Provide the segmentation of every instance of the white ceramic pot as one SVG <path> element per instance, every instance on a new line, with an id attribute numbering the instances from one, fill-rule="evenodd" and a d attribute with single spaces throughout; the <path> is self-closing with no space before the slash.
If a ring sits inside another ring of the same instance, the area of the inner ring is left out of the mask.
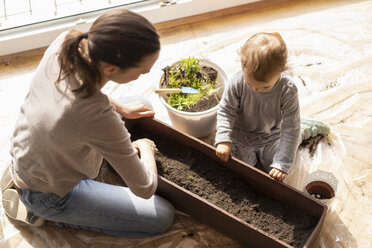
<path id="1" fill-rule="evenodd" d="M 181 111 L 176 109 L 172 107 L 166 102 L 164 94 L 159 94 L 160 101 L 163 103 L 167 110 L 168 114 L 173 126 L 178 130 L 186 133 L 198 138 L 205 137 L 210 134 L 215 130 L 216 126 L 216 117 L 217 113 L 218 105 L 208 110 L 200 112 L 191 112 Z M 221 67 L 207 59 L 198 59 L 200 66 L 208 66 L 214 68 L 217 72 L 217 78 L 216 82 L 218 89 L 218 94 L 221 99 L 223 93 L 224 87 L 227 82 L 227 74 Z M 164 74 L 159 81 L 158 89 L 160 85 L 163 80 Z M 173 65 L 178 63 L 176 61 Z"/>

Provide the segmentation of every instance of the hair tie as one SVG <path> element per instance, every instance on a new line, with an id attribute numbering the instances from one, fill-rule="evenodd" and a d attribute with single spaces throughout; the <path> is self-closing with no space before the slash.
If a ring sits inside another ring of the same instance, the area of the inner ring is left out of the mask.
<path id="1" fill-rule="evenodd" d="M 273 32 L 273 34 L 281 38 L 283 37 L 279 34 L 281 33 L 275 32 Z"/>
<path id="2" fill-rule="evenodd" d="M 81 36 L 86 39 L 88 38 L 88 32 L 86 32 Z"/>

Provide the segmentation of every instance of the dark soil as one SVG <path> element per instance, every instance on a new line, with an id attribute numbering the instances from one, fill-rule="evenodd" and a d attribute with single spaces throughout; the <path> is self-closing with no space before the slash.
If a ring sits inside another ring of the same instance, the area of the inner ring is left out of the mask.
<path id="1" fill-rule="evenodd" d="M 303 141 L 302 142 L 300 145 L 300 147 L 307 148 L 309 151 L 310 157 L 313 157 L 317 148 L 319 143 L 327 137 L 328 136 L 318 135 L 316 136 Z"/>
<path id="2" fill-rule="evenodd" d="M 219 104 L 220 99 L 217 94 L 213 94 L 199 100 L 197 104 L 188 108 L 186 108 L 182 111 L 191 112 L 199 112 L 207 110 Z"/>
<path id="3" fill-rule="evenodd" d="M 206 73 L 211 80 L 214 81 L 217 79 L 217 72 L 214 68 L 206 66 L 202 66 L 201 68 L 201 72 L 204 73 Z"/>
<path id="4" fill-rule="evenodd" d="M 318 194 L 311 194 L 311 196 L 317 199 L 322 200 L 330 199 L 330 198 L 321 193 L 316 193 Z"/>
<path id="5" fill-rule="evenodd" d="M 265 195 L 261 192 L 256 190 L 240 176 L 212 160 L 207 156 L 195 149 L 185 146 L 173 141 L 166 137 L 162 137 L 138 127 L 131 131 L 133 140 L 145 137 L 154 141 L 158 148 L 159 152 L 156 156 L 156 161 L 159 175 L 196 194 L 237 217 L 294 247 L 303 247 L 306 241 L 307 241 L 317 222 L 316 218 L 304 212 Z"/>

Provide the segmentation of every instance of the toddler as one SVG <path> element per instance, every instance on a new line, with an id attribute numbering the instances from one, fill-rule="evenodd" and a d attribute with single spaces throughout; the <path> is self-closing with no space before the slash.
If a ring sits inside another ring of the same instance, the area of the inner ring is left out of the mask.
<path id="1" fill-rule="evenodd" d="M 294 160 L 300 140 L 300 111 L 297 88 L 285 72 L 287 68 L 287 47 L 279 33 L 257 33 L 247 40 L 239 52 L 241 64 L 241 70 L 234 74 L 225 89 L 219 107 L 217 115 L 217 131 L 215 140 L 216 154 L 221 160 L 228 161 L 230 154 L 253 166 L 259 162 L 272 178 L 283 181 Z"/>

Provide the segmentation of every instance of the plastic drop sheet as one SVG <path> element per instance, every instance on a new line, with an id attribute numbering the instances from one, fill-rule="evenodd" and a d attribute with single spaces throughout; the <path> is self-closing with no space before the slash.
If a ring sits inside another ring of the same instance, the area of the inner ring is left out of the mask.
<path id="1" fill-rule="evenodd" d="M 335 197 L 324 202 L 328 207 L 328 213 L 321 231 L 313 247 L 329 248 L 340 247 L 354 247 L 365 248 L 372 247 L 372 161 L 372 31 L 372 1 L 327 1 L 306 1 L 297 7 L 273 9 L 247 13 L 237 20 L 224 24 L 227 28 L 217 28 L 213 25 L 208 26 L 208 31 L 196 33 L 196 37 L 163 45 L 159 59 L 150 73 L 142 76 L 136 82 L 125 85 L 107 84 L 102 91 L 114 97 L 142 94 L 150 100 L 156 113 L 155 117 L 171 125 L 165 108 L 154 92 L 162 73 L 161 69 L 179 59 L 191 56 L 207 58 L 224 68 L 229 76 L 240 67 L 237 51 L 247 38 L 257 32 L 279 32 L 286 42 L 289 50 L 290 71 L 299 91 L 302 117 L 318 120 L 329 125 L 331 132 L 328 137 L 320 141 L 315 150 L 310 152 L 308 148 L 299 148 L 295 161 L 285 182 L 295 188 L 303 191 L 308 175 L 317 170 L 330 171 L 337 179 L 338 185 Z M 116 247 L 139 248 L 155 247 L 168 248 L 183 247 L 187 248 L 214 247 L 234 248 L 240 246 L 234 241 L 220 234 L 182 213 L 178 212 L 173 225 L 170 230 L 161 235 L 143 239 L 133 239 L 119 238 L 97 233 L 58 227 L 53 223 L 49 222 L 41 228 L 22 226 L 11 221 L 5 216 L 3 208 L 0 208 L 0 247 Z M 4 170 L 5 162 L 9 160 L 9 138 L 33 73 L 2 79 L 0 83 L 0 152 L 1 174 Z M 98 179 L 110 183 L 121 183 L 104 166 Z"/>

